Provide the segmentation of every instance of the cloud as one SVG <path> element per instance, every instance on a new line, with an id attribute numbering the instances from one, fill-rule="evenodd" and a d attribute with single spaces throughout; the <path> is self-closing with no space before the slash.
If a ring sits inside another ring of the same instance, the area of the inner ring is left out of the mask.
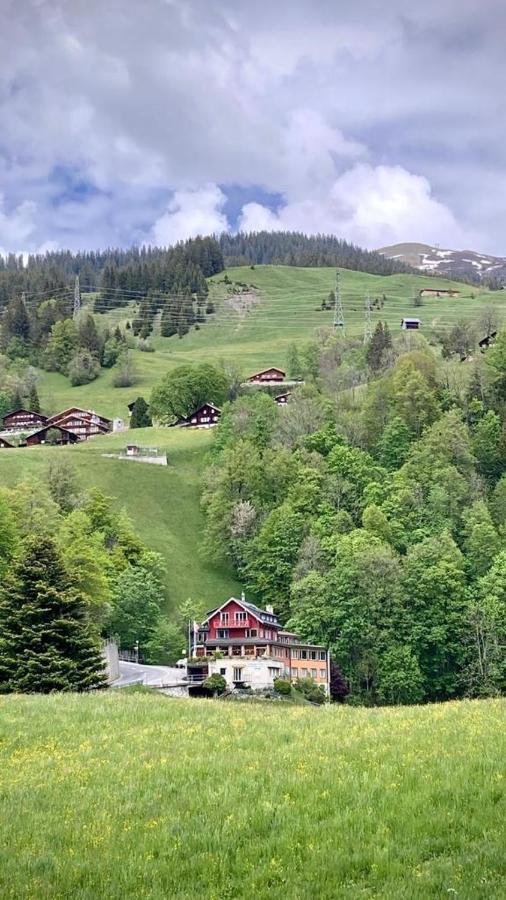
<path id="1" fill-rule="evenodd" d="M 458 246 L 472 238 L 461 227 L 450 210 L 432 196 L 429 182 L 426 178 L 412 174 L 400 166 L 392 167 L 357 164 L 335 179 L 325 196 L 314 198 L 310 195 L 294 202 L 289 200 L 275 212 L 260 204 L 254 202 L 244 205 L 238 227 L 244 231 L 269 230 L 296 230 L 314 234 L 321 232 L 336 233 L 355 243 L 368 247 L 376 247 L 398 242 L 415 240 L 431 243 L 453 243 Z"/>
<path id="2" fill-rule="evenodd" d="M 164 246 L 198 235 L 207 235 L 228 230 L 229 224 L 222 210 L 226 200 L 226 196 L 217 185 L 209 184 L 201 189 L 190 191 L 177 191 L 169 204 L 166 212 L 156 220 L 151 231 L 149 243 Z"/>
<path id="3" fill-rule="evenodd" d="M 413 238 L 451 243 L 477 236 L 483 249 L 503 251 L 506 150 L 502 86 L 506 71 L 502 37 L 506 16 L 501 0 L 488 0 L 486 17 L 473 0 L 425 0 L 391 0 L 387 5 L 365 0 L 346 5 L 330 0 L 259 0 L 253 5 L 243 0 L 152 0 L 136 5 L 127 0 L 87 0 L 86 4 L 57 0 L 8 0 L 0 36 L 0 179 L 12 228 L 3 229 L 1 245 L 39 247 L 49 240 L 73 248 L 126 244 L 159 234 L 161 239 L 180 237 L 196 227 L 221 227 L 224 221 L 223 195 L 238 186 L 250 193 L 284 195 L 282 210 L 246 206 L 243 221 L 294 221 L 310 229 L 335 230 L 343 237 L 383 244 L 405 227 Z M 53 176 L 60 170 L 73 170 L 91 190 L 79 193 Z"/>

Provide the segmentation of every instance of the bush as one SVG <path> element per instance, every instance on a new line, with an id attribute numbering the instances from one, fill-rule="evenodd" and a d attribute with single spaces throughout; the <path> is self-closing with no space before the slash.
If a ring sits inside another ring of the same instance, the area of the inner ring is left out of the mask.
<path id="1" fill-rule="evenodd" d="M 295 686 L 296 690 L 302 694 L 307 701 L 314 703 L 322 704 L 325 702 L 326 696 L 323 686 L 318 686 L 311 677 L 297 679 Z"/>
<path id="2" fill-rule="evenodd" d="M 305 695 L 307 700 L 313 703 L 319 704 L 323 704 L 325 701 L 325 694 L 322 688 L 318 686 L 315 686 L 314 689 L 309 692 Z"/>
<path id="3" fill-rule="evenodd" d="M 136 377 L 135 369 L 128 350 L 123 350 L 118 358 L 118 368 L 112 380 L 113 386 L 118 388 L 128 387 L 135 383 Z"/>
<path id="4" fill-rule="evenodd" d="M 72 359 L 69 366 L 68 374 L 71 385 L 76 386 L 86 384 L 96 379 L 100 370 L 100 365 L 95 357 L 88 350 L 82 349 Z"/>
<path id="5" fill-rule="evenodd" d="M 284 695 L 289 695 L 292 689 L 291 682 L 285 679 L 281 678 L 274 678 L 274 690 L 278 693 Z"/>
<path id="6" fill-rule="evenodd" d="M 207 677 L 203 683 L 203 688 L 210 692 L 215 696 L 223 694 L 226 689 L 226 682 L 225 678 L 221 675 L 216 673 Z"/>
<path id="7" fill-rule="evenodd" d="M 151 353 L 155 352 L 155 349 L 149 340 L 142 338 L 138 338 L 136 346 L 138 350 L 142 352 Z"/>

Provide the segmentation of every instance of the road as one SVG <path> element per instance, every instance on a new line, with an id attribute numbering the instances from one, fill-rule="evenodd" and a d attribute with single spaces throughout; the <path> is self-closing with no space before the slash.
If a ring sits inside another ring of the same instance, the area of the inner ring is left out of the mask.
<path id="1" fill-rule="evenodd" d="M 184 669 L 174 667 L 156 666 L 133 663 L 120 660 L 119 664 L 120 672 L 120 679 L 114 682 L 113 687 L 123 687 L 137 683 L 142 683 L 147 685 L 176 684 L 182 682 L 185 674 Z"/>

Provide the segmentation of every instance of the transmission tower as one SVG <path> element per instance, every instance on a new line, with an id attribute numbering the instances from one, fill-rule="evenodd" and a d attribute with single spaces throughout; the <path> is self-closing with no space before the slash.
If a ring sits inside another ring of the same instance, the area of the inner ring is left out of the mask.
<path id="1" fill-rule="evenodd" d="M 364 336 L 363 341 L 365 345 L 371 340 L 372 336 L 371 308 L 371 303 L 370 298 L 368 295 L 365 300 L 364 307 L 365 311 L 364 330 Z"/>
<path id="2" fill-rule="evenodd" d="M 76 275 L 75 279 L 74 296 L 73 313 L 73 317 L 76 318 L 80 310 L 81 306 L 81 299 L 79 279 L 79 275 Z"/>
<path id="3" fill-rule="evenodd" d="M 345 332 L 345 328 L 344 315 L 341 295 L 340 290 L 339 272 L 336 270 L 335 297 L 334 329 L 340 331 L 344 336 Z"/>

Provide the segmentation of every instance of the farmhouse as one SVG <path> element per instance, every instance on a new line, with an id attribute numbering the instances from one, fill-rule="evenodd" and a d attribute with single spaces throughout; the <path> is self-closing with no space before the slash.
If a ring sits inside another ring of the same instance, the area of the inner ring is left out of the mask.
<path id="1" fill-rule="evenodd" d="M 403 318 L 401 321 L 401 328 L 405 330 L 418 330 L 422 324 L 420 319 L 416 318 Z"/>
<path id="2" fill-rule="evenodd" d="M 78 437 L 70 431 L 56 424 L 47 424 L 44 428 L 34 432 L 28 435 L 25 442 L 26 446 L 34 446 L 42 444 L 50 444 L 63 445 L 77 443 Z"/>
<path id="3" fill-rule="evenodd" d="M 178 419 L 175 425 L 183 427 L 204 427 L 208 428 L 217 424 L 221 416 L 221 410 L 211 403 L 206 403 L 187 416 Z"/>
<path id="4" fill-rule="evenodd" d="M 0 437 L 0 449 L 14 448 L 12 447 L 15 445 L 13 445 L 4 439 L 5 438 Z"/>
<path id="5" fill-rule="evenodd" d="M 293 680 L 310 677 L 329 692 L 329 654 L 324 646 L 305 643 L 295 634 L 282 629 L 271 606 L 262 609 L 247 601 L 242 594 L 241 599 L 231 598 L 217 608 L 210 611 L 195 633 L 189 656 L 206 659 L 208 674 L 223 674 L 230 688 L 246 686 L 259 689 L 272 686 L 274 678 L 281 677 Z M 223 654 L 223 658 L 209 658 L 219 652 Z"/>
<path id="6" fill-rule="evenodd" d="M 39 413 L 21 408 L 9 413 L 3 417 L 3 430 L 7 431 L 18 432 L 30 431 L 43 425 L 48 421 L 46 416 Z"/>
<path id="7" fill-rule="evenodd" d="M 287 404 L 290 396 L 291 396 L 291 392 L 288 392 L 278 395 L 274 398 L 275 401 L 278 405 L 282 406 Z"/>
<path id="8" fill-rule="evenodd" d="M 75 434 L 81 441 L 99 435 L 109 433 L 109 428 L 103 422 L 102 418 L 91 413 L 72 413 L 61 418 L 57 418 L 52 424 L 57 425 Z"/>
<path id="9" fill-rule="evenodd" d="M 247 379 L 247 382 L 253 384 L 267 384 L 279 382 L 283 382 L 285 378 L 286 374 L 283 370 L 275 367 L 272 367 L 254 374 Z"/>
<path id="10" fill-rule="evenodd" d="M 452 289 L 427 288 L 420 290 L 419 297 L 450 297 L 459 296 L 460 291 Z"/>

